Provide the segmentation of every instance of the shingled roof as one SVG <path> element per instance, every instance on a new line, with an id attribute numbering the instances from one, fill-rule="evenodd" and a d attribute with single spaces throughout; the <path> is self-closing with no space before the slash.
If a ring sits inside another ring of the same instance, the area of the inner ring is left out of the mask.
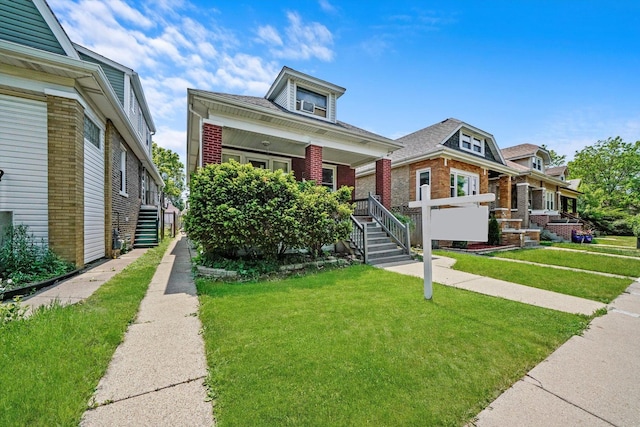
<path id="1" fill-rule="evenodd" d="M 510 160 L 533 156 L 542 148 L 536 145 L 526 143 L 518 145 L 501 149 L 502 154 L 505 159 Z"/>
<path id="2" fill-rule="evenodd" d="M 546 169 L 545 172 L 547 175 L 554 176 L 561 176 L 566 173 L 567 169 L 567 166 L 563 165 L 564 166 L 551 167 Z"/>
<path id="3" fill-rule="evenodd" d="M 445 142 L 446 138 L 454 132 L 463 122 L 454 118 L 450 118 L 412 133 L 395 140 L 404 144 L 404 148 L 395 151 L 389 156 L 393 162 L 396 162 L 426 154 L 436 149 L 439 144 Z"/>

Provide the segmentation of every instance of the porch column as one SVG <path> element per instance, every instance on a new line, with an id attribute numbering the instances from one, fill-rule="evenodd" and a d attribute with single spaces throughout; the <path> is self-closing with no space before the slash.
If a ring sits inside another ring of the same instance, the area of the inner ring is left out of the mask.
<path id="1" fill-rule="evenodd" d="M 221 154 L 222 148 L 222 127 L 208 123 L 203 123 L 202 134 L 202 165 L 205 166 L 209 164 L 220 164 L 222 158 Z"/>
<path id="2" fill-rule="evenodd" d="M 376 194 L 380 196 L 380 201 L 387 209 L 391 209 L 391 159 L 387 158 L 383 158 L 376 161 Z"/>
<path id="3" fill-rule="evenodd" d="M 498 197 L 498 207 L 506 209 L 505 214 L 507 219 L 511 219 L 511 192 L 512 194 L 511 185 L 511 176 L 500 176 L 498 183 L 499 188 Z"/>
<path id="4" fill-rule="evenodd" d="M 529 214 L 528 203 L 529 183 L 516 183 L 517 189 L 517 218 L 522 220 L 522 228 L 529 228 Z"/>
<path id="5" fill-rule="evenodd" d="M 534 189 L 532 195 L 532 210 L 544 210 L 545 208 L 544 197 L 544 190 L 542 189 Z"/>
<path id="6" fill-rule="evenodd" d="M 319 186 L 322 182 L 322 147 L 314 145 L 308 145 L 305 150 L 305 173 L 304 175 L 307 180 L 314 180 Z"/>
<path id="7" fill-rule="evenodd" d="M 355 169 L 351 168 L 346 165 L 337 165 L 337 188 L 344 186 L 348 186 L 353 188 L 351 192 L 352 201 L 355 197 Z"/>

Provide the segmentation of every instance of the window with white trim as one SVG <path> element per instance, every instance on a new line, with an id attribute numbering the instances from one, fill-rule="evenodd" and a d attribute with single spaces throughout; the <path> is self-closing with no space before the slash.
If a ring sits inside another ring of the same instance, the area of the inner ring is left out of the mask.
<path id="1" fill-rule="evenodd" d="M 127 178 L 126 168 L 127 164 L 127 151 L 124 146 L 121 145 L 120 162 L 119 179 L 120 177 L 120 195 L 128 197 L 127 190 L 126 192 L 127 186 L 126 184 Z"/>
<path id="2" fill-rule="evenodd" d="M 233 160 L 242 164 L 252 164 L 252 167 L 273 170 L 282 170 L 287 173 L 291 171 L 291 159 L 259 154 L 241 152 L 233 150 L 223 149 L 221 159 L 223 163 Z"/>
<path id="3" fill-rule="evenodd" d="M 430 185 L 430 176 L 431 168 L 426 168 L 422 169 L 416 171 L 416 200 L 418 201 L 422 200 L 422 191 L 421 186 L 425 184 Z"/>
<path id="4" fill-rule="evenodd" d="M 546 210 L 553 211 L 555 210 L 555 192 L 545 191 L 545 204 Z"/>
<path id="5" fill-rule="evenodd" d="M 101 136 L 101 131 L 99 127 L 86 115 L 84 117 L 84 139 L 92 144 L 99 149 L 101 148 L 101 142 L 100 144 Z"/>
<path id="6" fill-rule="evenodd" d="M 478 185 L 479 179 L 478 175 L 462 171 L 451 169 L 450 178 L 450 197 L 457 197 L 480 194 Z"/>
<path id="7" fill-rule="evenodd" d="M 539 156 L 534 156 L 532 159 L 532 168 L 537 170 L 539 171 L 543 171 L 543 163 L 542 158 L 538 157 Z"/>
<path id="8" fill-rule="evenodd" d="M 301 112 L 318 116 L 325 118 L 327 117 L 327 96 L 301 87 L 296 87 L 296 110 Z"/>
<path id="9" fill-rule="evenodd" d="M 322 171 L 322 181 L 321 185 L 326 187 L 333 191 L 337 191 L 337 182 L 336 178 L 337 176 L 337 166 L 331 165 L 323 164 Z"/>
<path id="10" fill-rule="evenodd" d="M 477 154 L 484 155 L 485 151 L 485 140 L 467 133 L 461 131 L 460 138 L 460 149 L 471 152 Z"/>

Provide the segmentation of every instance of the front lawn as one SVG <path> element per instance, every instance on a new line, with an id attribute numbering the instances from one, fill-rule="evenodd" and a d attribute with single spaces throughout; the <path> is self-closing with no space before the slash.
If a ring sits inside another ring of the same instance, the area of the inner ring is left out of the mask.
<path id="1" fill-rule="evenodd" d="M 216 418 L 219 426 L 288 425 L 350 426 L 355 425 L 462 425 L 472 418 L 503 391 L 570 337 L 581 332 L 587 326 L 587 318 L 482 295 L 435 284 L 434 301 L 423 300 L 423 280 L 365 266 L 358 266 L 301 277 L 245 284 L 228 284 L 199 279 L 197 283 L 200 296 L 200 317 L 202 321 Z"/>
<path id="2" fill-rule="evenodd" d="M 536 249 L 526 249 L 503 252 L 496 252 L 488 255 L 503 258 L 521 260 L 550 265 L 556 265 L 579 269 L 627 276 L 630 277 L 640 277 L 640 259 L 636 260 L 604 256 L 593 253 L 582 253 L 565 251 L 563 252 L 540 248 Z"/>
<path id="3" fill-rule="evenodd" d="M 632 280 L 596 275 L 586 272 L 579 272 L 555 269 L 548 267 L 517 263 L 512 263 L 488 257 L 454 252 L 436 251 L 436 254 L 457 259 L 453 269 L 542 289 L 606 303 L 610 302 L 618 296 L 631 284 Z M 563 257 L 570 252 L 546 251 L 559 257 Z"/>
<path id="4" fill-rule="evenodd" d="M 640 257 L 640 250 L 634 248 L 624 249 L 625 248 L 611 247 L 599 246 L 591 244 L 563 243 L 554 243 L 550 246 L 591 252 L 611 254 L 629 256 L 636 257 Z"/>
<path id="5" fill-rule="evenodd" d="M 171 239 L 166 239 L 160 246 L 149 251 L 102 286 L 86 302 L 64 307 L 58 305 L 51 308 L 38 310 L 28 319 L 11 322 L 0 327 L 0 426 L 29 426 L 78 425 L 96 386 L 104 374 L 116 348 L 120 343 L 129 324 L 135 318 L 140 302 Z"/>
<path id="6" fill-rule="evenodd" d="M 602 237 L 597 237 L 594 242 L 598 244 L 604 245 L 623 246 L 631 248 L 636 248 L 636 236 L 604 236 Z"/>

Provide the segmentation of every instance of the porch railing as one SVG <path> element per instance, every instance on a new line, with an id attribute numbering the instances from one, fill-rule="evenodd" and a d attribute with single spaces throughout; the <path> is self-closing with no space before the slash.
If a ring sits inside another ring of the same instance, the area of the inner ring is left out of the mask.
<path id="1" fill-rule="evenodd" d="M 398 245 L 402 247 L 405 253 L 410 254 L 411 252 L 410 239 L 410 233 L 409 226 L 402 223 L 371 194 L 368 199 L 368 203 L 369 215 L 377 222 L 378 222 L 385 231 Z"/>
<path id="2" fill-rule="evenodd" d="M 366 246 L 367 234 L 367 227 L 359 222 L 353 215 L 350 216 L 352 227 L 350 237 L 351 243 L 355 246 L 355 250 L 359 252 L 362 255 L 365 265 L 368 261 L 368 255 Z"/>

